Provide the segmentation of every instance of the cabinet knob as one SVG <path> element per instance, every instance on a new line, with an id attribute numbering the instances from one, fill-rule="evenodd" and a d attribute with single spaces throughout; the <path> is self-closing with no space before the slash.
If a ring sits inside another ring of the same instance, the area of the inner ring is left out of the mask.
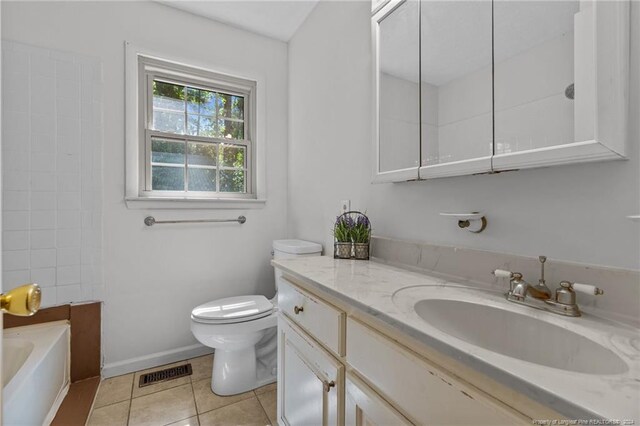
<path id="1" fill-rule="evenodd" d="M 294 306 L 294 313 L 297 315 L 302 312 L 304 311 L 303 307 L 301 306 Z"/>
<path id="2" fill-rule="evenodd" d="M 330 392 L 331 388 L 335 387 L 335 382 L 333 381 L 330 382 L 326 380 L 323 380 L 323 388 L 326 393 Z"/>

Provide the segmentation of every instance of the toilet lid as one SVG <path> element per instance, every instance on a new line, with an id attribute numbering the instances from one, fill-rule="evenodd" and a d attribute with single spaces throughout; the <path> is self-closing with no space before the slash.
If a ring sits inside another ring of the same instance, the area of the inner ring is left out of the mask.
<path id="1" fill-rule="evenodd" d="M 215 300 L 198 306 L 194 308 L 191 315 L 194 320 L 210 323 L 229 323 L 249 321 L 255 319 L 261 318 L 270 314 L 274 308 L 273 304 L 265 297 L 261 295 L 251 295 L 249 296 L 237 296 Z"/>

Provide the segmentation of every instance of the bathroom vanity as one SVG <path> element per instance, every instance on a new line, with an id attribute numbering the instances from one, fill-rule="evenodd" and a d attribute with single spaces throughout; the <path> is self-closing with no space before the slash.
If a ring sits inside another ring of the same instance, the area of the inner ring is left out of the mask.
<path id="1" fill-rule="evenodd" d="M 502 291 L 467 286 L 440 277 L 416 273 L 378 263 L 316 257 L 303 259 L 273 261 L 273 266 L 283 274 L 278 283 L 279 315 L 278 419 L 281 424 L 483 424 L 492 425 L 531 424 L 533 420 L 560 419 L 601 419 L 638 420 L 638 381 L 640 370 L 637 329 L 588 315 L 577 318 L 569 318 L 507 302 Z"/>

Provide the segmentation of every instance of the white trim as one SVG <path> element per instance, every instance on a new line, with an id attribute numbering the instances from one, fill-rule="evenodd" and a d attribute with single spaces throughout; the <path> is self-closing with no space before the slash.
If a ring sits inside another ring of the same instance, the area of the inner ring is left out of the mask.
<path id="1" fill-rule="evenodd" d="M 552 146 L 543 148 L 518 152 L 503 154 L 498 154 L 493 157 L 493 170 L 500 171 L 515 169 L 521 169 L 550 166 L 564 164 L 580 163 L 607 160 L 624 159 L 625 158 L 595 140 L 590 141 L 578 142 L 569 144 Z"/>
<path id="2" fill-rule="evenodd" d="M 371 33 L 372 41 L 373 79 L 373 88 L 374 98 L 372 116 L 373 130 L 372 128 L 374 154 L 372 168 L 372 183 L 378 183 L 399 182 L 413 180 L 419 179 L 419 166 L 402 169 L 389 171 L 380 171 L 380 142 L 379 121 L 380 92 L 379 88 L 380 84 L 379 49 L 379 32 L 380 22 L 387 17 L 403 4 L 412 0 L 387 0 L 372 17 Z M 420 156 L 420 137 L 418 137 L 417 144 L 417 156 L 416 161 L 418 161 Z M 420 111 L 418 111 L 420 121 Z"/>
<path id="3" fill-rule="evenodd" d="M 411 168 L 403 169 L 391 171 L 383 172 L 378 172 L 374 174 L 372 181 L 374 183 L 383 183 L 398 182 L 414 180 L 418 180 L 418 167 L 413 167 Z"/>
<path id="4" fill-rule="evenodd" d="M 420 179 L 424 179 L 448 177 L 484 173 L 489 173 L 491 170 L 491 156 L 482 157 L 469 159 L 420 167 L 419 171 Z"/>
<path id="5" fill-rule="evenodd" d="M 125 200 L 128 208 L 201 208 L 206 209 L 229 208 L 245 208 L 249 205 L 264 205 L 266 198 L 266 152 L 267 148 L 266 131 L 267 113 L 265 93 L 266 88 L 265 79 L 258 75 L 248 75 L 244 73 L 204 64 L 198 60 L 184 59 L 178 54 L 170 52 L 160 52 L 125 42 L 125 146 L 126 150 L 125 163 L 126 176 L 125 183 Z M 195 198 L 193 202 L 185 203 L 185 197 L 148 197 L 140 187 L 140 163 L 145 152 L 141 150 L 140 136 L 139 73 L 139 56 L 152 59 L 159 59 L 167 63 L 229 77 L 230 83 L 240 79 L 255 82 L 252 107 L 248 112 L 249 120 L 253 120 L 253 125 L 247 130 L 251 139 L 249 146 L 253 148 L 252 159 L 254 163 L 254 170 L 248 173 L 247 179 L 251 179 L 251 199 L 243 200 L 231 197 L 230 202 L 235 203 L 235 207 L 229 207 L 227 200 L 213 197 L 209 200 Z M 151 199 L 143 207 L 138 202 L 146 198 Z"/>
<path id="6" fill-rule="evenodd" d="M 144 209 L 257 209 L 264 208 L 266 204 L 266 200 L 262 199 L 234 199 L 230 198 L 220 199 L 213 199 L 209 198 L 205 199 L 192 198 L 181 198 L 169 197 L 165 198 L 155 197 L 135 197 L 131 198 L 125 198 L 125 203 L 129 209 L 143 210 Z"/>
<path id="7" fill-rule="evenodd" d="M 102 378 L 108 378 L 113 377 L 138 371 L 180 361 L 189 359 L 209 354 L 213 352 L 212 348 L 199 344 L 195 344 L 188 346 L 182 347 L 166 351 L 154 353 L 147 355 L 133 358 L 113 363 L 105 364 L 102 370 Z"/>

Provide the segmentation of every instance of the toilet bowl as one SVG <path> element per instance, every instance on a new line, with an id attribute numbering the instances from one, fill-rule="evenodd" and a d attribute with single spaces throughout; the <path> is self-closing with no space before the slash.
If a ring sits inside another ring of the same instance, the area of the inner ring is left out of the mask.
<path id="1" fill-rule="evenodd" d="M 248 295 L 220 299 L 202 304 L 193 309 L 191 315 L 191 330 L 195 338 L 204 345 L 215 349 L 211 388 L 213 392 L 219 395 L 232 395 L 242 393 L 276 381 L 277 349 L 277 296 L 270 300 L 261 295 Z M 278 240 L 273 242 L 273 255 L 276 259 L 303 256 L 315 256 L 320 255 L 322 248 L 319 244 L 298 240 Z M 280 276 L 276 273 L 276 291 Z"/>

